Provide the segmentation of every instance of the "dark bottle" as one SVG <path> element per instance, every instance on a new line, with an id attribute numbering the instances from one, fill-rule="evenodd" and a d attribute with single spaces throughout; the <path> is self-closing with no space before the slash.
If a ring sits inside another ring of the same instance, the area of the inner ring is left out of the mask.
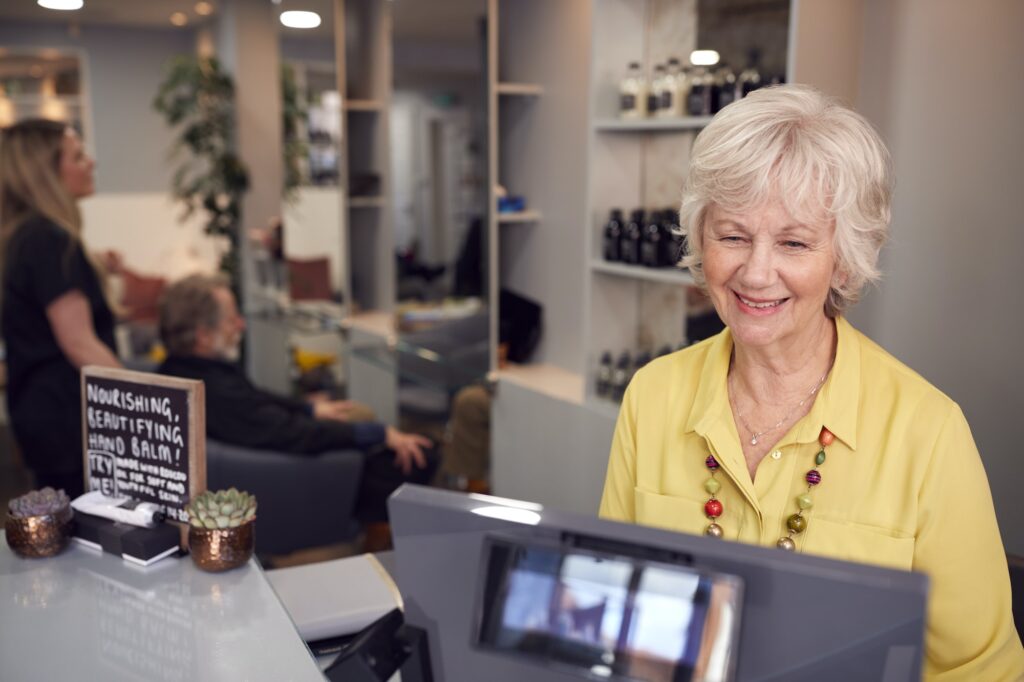
<path id="1" fill-rule="evenodd" d="M 666 344 L 659 350 L 656 357 L 660 357 L 671 354 L 674 351 L 670 345 Z"/>
<path id="2" fill-rule="evenodd" d="M 707 116 L 711 114 L 711 100 L 713 77 L 706 69 L 698 67 L 694 71 L 687 100 L 687 113 L 691 116 Z"/>
<path id="3" fill-rule="evenodd" d="M 623 214 L 621 209 L 612 209 L 609 220 L 604 229 L 603 246 L 603 254 L 606 261 L 613 262 L 617 262 L 621 260 L 621 242 L 623 231 Z"/>
<path id="4" fill-rule="evenodd" d="M 618 359 L 612 374 L 611 389 L 612 397 L 616 400 L 621 400 L 632 376 L 632 367 L 629 352 L 623 352 Z"/>
<path id="5" fill-rule="evenodd" d="M 640 250 L 640 263 L 645 266 L 654 268 L 661 267 L 663 263 L 662 251 L 663 229 L 661 225 L 662 216 L 660 212 L 652 211 L 649 218 L 644 225 Z"/>
<path id="6" fill-rule="evenodd" d="M 642 236 L 644 213 L 643 209 L 637 209 L 632 212 L 630 220 L 623 232 L 622 238 L 620 242 L 620 258 L 623 263 L 632 264 L 639 264 L 640 260 L 640 247 Z"/>
<path id="7" fill-rule="evenodd" d="M 746 96 L 751 92 L 761 87 L 761 83 L 762 79 L 758 68 L 758 64 L 760 57 L 760 52 L 756 49 L 752 49 L 748 54 L 748 60 L 746 68 L 739 75 L 737 81 L 737 96 L 741 98 Z"/>
<path id="8" fill-rule="evenodd" d="M 737 78 L 724 62 L 717 71 L 715 75 L 713 92 L 712 97 L 712 112 L 716 113 L 736 99 L 737 85 Z"/>
<path id="9" fill-rule="evenodd" d="M 669 208 L 664 211 L 666 228 L 670 237 L 666 240 L 665 247 L 664 256 L 668 265 L 675 267 L 685 254 L 685 250 L 686 240 L 678 221 L 678 212 L 674 209 Z"/>
<path id="10" fill-rule="evenodd" d="M 596 389 L 597 395 L 604 397 L 608 397 L 611 392 L 613 373 L 613 361 L 611 353 L 607 351 L 602 354 L 597 373 L 596 384 Z"/>
<path id="11" fill-rule="evenodd" d="M 634 369 L 634 373 L 642 368 L 652 360 L 651 353 L 647 351 L 643 351 L 636 356 L 635 360 Z"/>
<path id="12" fill-rule="evenodd" d="M 665 79 L 665 66 L 662 64 L 657 64 L 654 68 L 653 74 L 648 85 L 647 106 L 647 115 L 652 117 L 656 115 L 661 103 L 661 92 Z"/>

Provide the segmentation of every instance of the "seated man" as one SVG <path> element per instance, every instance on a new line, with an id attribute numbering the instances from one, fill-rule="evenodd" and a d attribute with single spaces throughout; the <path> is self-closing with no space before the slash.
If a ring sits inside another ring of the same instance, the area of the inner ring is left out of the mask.
<path id="1" fill-rule="evenodd" d="M 348 422 L 351 404 L 341 401 L 320 401 L 309 403 L 279 396 L 253 386 L 237 363 L 245 324 L 225 279 L 195 274 L 168 286 L 160 305 L 160 336 L 169 356 L 159 369 L 159 373 L 204 381 L 205 386 L 207 436 L 221 442 L 250 448 L 304 454 L 354 448 L 368 451 L 355 515 L 374 533 L 373 525 L 387 520 L 386 499 L 402 482 L 429 483 L 438 465 L 429 439 L 404 432 L 377 422 Z"/>

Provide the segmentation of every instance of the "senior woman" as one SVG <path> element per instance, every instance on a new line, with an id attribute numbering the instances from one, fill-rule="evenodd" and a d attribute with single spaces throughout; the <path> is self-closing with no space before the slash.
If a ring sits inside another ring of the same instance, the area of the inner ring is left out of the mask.
<path id="1" fill-rule="evenodd" d="M 865 119 L 809 86 L 789 85 L 757 91 L 722 110 L 695 140 L 681 208 L 681 223 L 688 232 L 688 253 L 683 262 L 709 294 L 727 329 L 715 337 L 653 362 L 636 374 L 626 393 L 615 432 L 600 513 L 602 517 L 925 573 L 931 578 L 925 666 L 927 679 L 1009 680 L 1024 674 L 1024 651 L 1013 625 L 1007 565 L 985 474 L 966 420 L 957 404 L 852 327 L 842 315 L 866 284 L 878 279 L 877 258 L 888 232 L 892 183 L 888 152 Z"/>

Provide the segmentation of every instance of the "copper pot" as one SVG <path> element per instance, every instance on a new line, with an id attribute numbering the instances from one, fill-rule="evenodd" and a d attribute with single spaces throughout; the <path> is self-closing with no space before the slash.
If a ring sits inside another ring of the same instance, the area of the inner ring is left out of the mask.
<path id="1" fill-rule="evenodd" d="M 221 529 L 209 529 L 190 526 L 188 536 L 190 552 L 193 560 L 200 569 L 212 572 L 225 571 L 245 564 L 253 555 L 255 538 L 254 529 L 255 521 L 251 520 L 237 527 Z"/>
<path id="2" fill-rule="evenodd" d="M 54 556 L 63 550 L 69 543 L 73 529 L 73 511 L 69 506 L 54 514 L 42 515 L 23 518 L 16 518 L 8 515 L 5 525 L 5 532 L 7 543 L 16 554 L 28 558 L 40 558 Z"/>

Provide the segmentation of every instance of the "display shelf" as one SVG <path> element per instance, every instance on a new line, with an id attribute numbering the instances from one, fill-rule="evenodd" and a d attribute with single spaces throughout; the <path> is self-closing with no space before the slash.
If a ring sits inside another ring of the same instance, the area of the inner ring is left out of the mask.
<path id="1" fill-rule="evenodd" d="M 584 405 L 584 380 L 583 376 L 560 367 L 547 364 L 527 364 L 519 365 L 511 363 L 493 373 L 493 378 L 508 381 L 537 392 L 578 405 Z"/>
<path id="2" fill-rule="evenodd" d="M 503 82 L 496 85 L 498 95 L 517 96 L 538 96 L 543 94 L 544 90 L 542 85 L 531 83 L 523 83 Z"/>
<path id="3" fill-rule="evenodd" d="M 350 196 L 348 200 L 348 205 L 350 209 L 361 208 L 376 208 L 383 207 L 386 203 L 386 197 L 382 196 Z"/>
<path id="4" fill-rule="evenodd" d="M 594 259 L 590 264 L 591 270 L 598 273 L 620 277 L 636 279 L 669 284 L 674 284 L 690 286 L 695 284 L 692 276 L 688 270 L 676 268 L 651 268 L 639 265 L 633 265 L 603 261 Z"/>
<path id="5" fill-rule="evenodd" d="M 391 340 L 392 343 L 396 334 L 395 318 L 391 312 L 376 310 L 370 310 L 350 315 L 342 324 L 347 329 L 355 329 Z"/>
<path id="6" fill-rule="evenodd" d="M 356 112 L 377 112 L 384 110 L 384 104 L 381 100 L 361 99 L 349 99 L 344 102 L 343 107 L 345 111 Z"/>
<path id="7" fill-rule="evenodd" d="M 502 224 L 527 223 L 542 221 L 542 215 L 539 211 L 527 210 L 514 212 L 498 213 L 497 221 Z"/>
<path id="8" fill-rule="evenodd" d="M 595 122 L 594 129 L 599 132 L 619 133 L 638 132 L 665 132 L 695 130 L 700 130 L 709 124 L 713 117 L 656 118 L 635 120 L 602 119 Z"/>

